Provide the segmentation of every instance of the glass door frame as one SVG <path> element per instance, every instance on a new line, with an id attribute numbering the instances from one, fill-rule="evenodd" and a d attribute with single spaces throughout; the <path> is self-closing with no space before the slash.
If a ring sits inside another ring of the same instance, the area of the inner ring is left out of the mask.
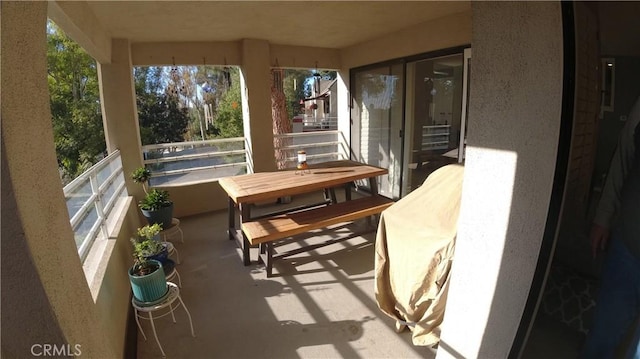
<path id="1" fill-rule="evenodd" d="M 458 158 L 458 163 L 464 163 L 466 144 L 466 132 L 468 116 L 469 98 L 469 81 L 471 66 L 472 48 L 465 48 L 463 52 L 463 71 L 462 106 L 460 130 L 460 134 Z"/>
<path id="2" fill-rule="evenodd" d="M 354 89 L 356 73 L 383 67 L 391 67 L 395 65 L 402 65 L 402 69 L 403 83 L 406 83 L 407 69 L 407 63 L 424 60 L 434 59 L 440 57 L 455 55 L 460 54 L 464 54 L 464 70 L 466 74 L 468 62 L 467 49 L 470 57 L 471 44 L 459 46 L 404 57 L 396 58 L 380 62 L 352 68 L 349 69 L 349 110 L 350 126 L 349 130 L 350 156 L 350 160 L 358 160 L 353 158 L 355 150 L 351 147 L 354 142 L 354 120 L 352 117 L 352 113 L 354 101 Z M 402 88 L 402 121 L 400 135 L 403 144 L 400 153 L 400 158 L 401 174 L 404 170 L 404 161 L 406 154 L 406 149 L 404 145 L 404 141 L 406 133 L 406 99 L 407 93 L 406 88 Z M 468 103 L 467 92 L 467 76 L 463 75 L 463 101 L 464 107 Z M 465 132 L 461 130 L 461 140 L 466 131 L 466 108 L 463 108 L 462 114 L 465 122 Z M 398 184 L 400 196 L 402 196 L 404 184 L 402 178 Z M 461 157 L 459 154 L 459 162 Z M 392 198 L 396 200 L 400 198 Z"/>

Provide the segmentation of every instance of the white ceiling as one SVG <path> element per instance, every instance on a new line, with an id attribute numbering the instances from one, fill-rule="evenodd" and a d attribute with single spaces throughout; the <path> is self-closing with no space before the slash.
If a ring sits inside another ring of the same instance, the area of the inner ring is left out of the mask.
<path id="1" fill-rule="evenodd" d="M 190 41 L 235 41 L 243 38 L 267 40 L 273 44 L 337 48 L 344 48 L 401 29 L 451 14 L 470 11 L 470 1 L 266 1 L 87 1 L 87 5 L 105 30 L 114 38 L 128 38 L 131 42 Z"/>

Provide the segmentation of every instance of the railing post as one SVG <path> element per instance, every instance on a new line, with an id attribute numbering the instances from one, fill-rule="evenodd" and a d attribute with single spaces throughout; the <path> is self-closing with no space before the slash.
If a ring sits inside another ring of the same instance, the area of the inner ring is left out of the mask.
<path id="1" fill-rule="evenodd" d="M 99 170 L 95 167 L 90 175 L 90 181 L 92 192 L 95 196 L 95 200 L 94 204 L 98 218 L 100 229 L 103 234 L 105 238 L 108 238 L 108 232 L 105 223 L 105 217 L 103 209 L 102 199 L 103 195 L 100 190 L 100 184 L 98 183 L 97 174 Z"/>

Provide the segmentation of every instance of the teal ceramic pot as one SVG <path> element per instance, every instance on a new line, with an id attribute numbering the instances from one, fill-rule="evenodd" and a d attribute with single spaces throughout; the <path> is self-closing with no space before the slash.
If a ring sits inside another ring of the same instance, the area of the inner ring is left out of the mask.
<path id="1" fill-rule="evenodd" d="M 134 297 L 137 301 L 144 303 L 145 302 L 154 302 L 166 295 L 168 289 L 164 272 L 161 262 L 154 260 L 148 261 L 153 264 L 156 269 L 149 274 L 141 276 L 134 275 L 134 267 L 131 267 L 128 272 L 131 285 Z"/>

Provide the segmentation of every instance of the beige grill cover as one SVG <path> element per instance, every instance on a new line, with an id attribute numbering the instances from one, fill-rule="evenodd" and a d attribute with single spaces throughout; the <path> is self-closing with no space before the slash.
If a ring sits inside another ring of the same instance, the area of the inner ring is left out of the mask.
<path id="1" fill-rule="evenodd" d="M 447 293 L 449 273 L 454 251 L 454 241 L 456 236 L 463 176 L 463 166 L 455 164 L 442 167 L 431 174 L 421 186 L 382 212 L 376 237 L 375 276 L 375 296 L 380 309 L 394 319 L 409 322 L 410 326 L 415 323 L 412 334 L 413 345 L 430 346 L 439 343 L 440 331 L 439 327 L 443 318 Z"/>

